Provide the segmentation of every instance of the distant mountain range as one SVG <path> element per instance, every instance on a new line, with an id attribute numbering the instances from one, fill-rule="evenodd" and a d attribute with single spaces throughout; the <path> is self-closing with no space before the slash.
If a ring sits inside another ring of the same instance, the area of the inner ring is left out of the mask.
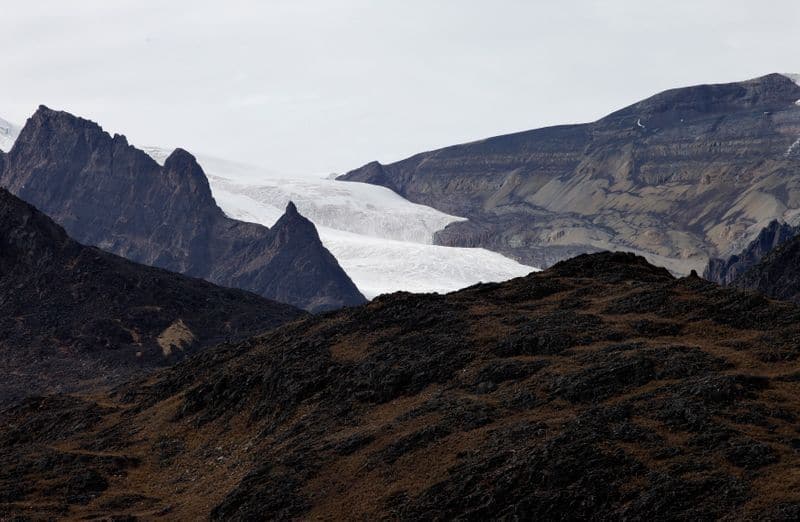
<path id="1" fill-rule="evenodd" d="M 466 217 L 468 221 L 452 223 L 435 236 L 438 245 L 486 247 L 533 266 L 546 266 L 575 254 L 603 249 L 635 251 L 678 274 L 703 269 L 710 257 L 725 257 L 737 251 L 774 218 L 795 225 L 800 219 L 800 88 L 792 75 L 772 74 L 749 81 L 718 85 L 704 85 L 670 90 L 620 110 L 593 123 L 552 127 L 502 136 L 423 153 L 389 165 L 372 162 L 337 179 L 385 185 L 413 202 L 428 205 L 450 214 Z"/>
<path id="2" fill-rule="evenodd" d="M 298 213 L 293 205 L 288 206 L 286 214 L 271 228 L 228 218 L 216 204 L 203 171 L 192 155 L 180 149 L 173 152 L 161 166 L 144 152 L 129 145 L 124 136 L 107 134 L 96 123 L 41 106 L 24 126 L 9 153 L 0 155 L 0 185 L 49 215 L 75 239 L 138 262 L 205 279 L 219 285 L 250 290 L 263 296 L 313 311 L 325 310 L 364 303 L 365 299 L 321 242 L 313 224 Z"/>
<path id="3" fill-rule="evenodd" d="M 41 212 L 0 188 L 0 374 L 0 405 L 16 397 L 47 392 L 103 388 L 149 369 L 173 363 L 201 349 L 224 341 L 242 339 L 307 314 L 291 306 L 271 301 L 245 291 L 221 288 L 204 281 L 137 264 L 95 248 L 82 246 L 68 237 L 64 230 Z"/>

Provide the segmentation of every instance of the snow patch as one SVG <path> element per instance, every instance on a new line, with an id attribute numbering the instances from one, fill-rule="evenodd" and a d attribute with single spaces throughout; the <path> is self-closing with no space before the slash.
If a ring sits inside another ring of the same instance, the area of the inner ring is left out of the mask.
<path id="1" fill-rule="evenodd" d="M 637 126 L 643 129 L 647 129 L 646 128 L 641 122 L 641 118 L 638 118 L 636 124 Z"/>
<path id="2" fill-rule="evenodd" d="M 782 75 L 788 78 L 800 86 L 800 74 L 796 73 L 783 73 Z"/>
<path id="3" fill-rule="evenodd" d="M 20 127 L 5 120 L 0 117 L 0 150 L 4 152 L 8 152 L 10 151 L 20 132 Z"/>
<path id="4" fill-rule="evenodd" d="M 141 150 L 147 154 L 161 166 L 163 167 L 166 160 L 172 151 L 164 148 L 147 146 L 141 148 Z"/>
<path id="5" fill-rule="evenodd" d="M 796 73 L 783 73 L 782 76 L 783 76 L 790 79 L 791 80 L 799 86 L 800 86 L 800 74 Z M 799 99 L 794 104 L 800 106 L 800 99 Z"/>
<path id="6" fill-rule="evenodd" d="M 784 155 L 784 157 L 789 157 L 794 151 L 800 147 L 800 139 L 799 137 L 796 141 L 791 144 L 787 150 Z"/>

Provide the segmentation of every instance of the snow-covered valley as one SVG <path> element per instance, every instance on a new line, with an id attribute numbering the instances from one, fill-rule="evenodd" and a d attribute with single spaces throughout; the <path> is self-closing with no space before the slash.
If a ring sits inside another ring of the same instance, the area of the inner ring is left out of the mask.
<path id="1" fill-rule="evenodd" d="M 328 248 L 365 296 L 372 298 L 383 293 L 398 291 L 423 292 L 449 292 L 480 282 L 502 281 L 527 274 L 536 269 L 519 263 L 500 254 L 479 248 L 457 248 L 432 245 L 433 236 L 436 231 L 463 218 L 446 214 L 427 206 L 411 203 L 387 188 L 363 183 L 336 181 L 329 175 L 306 175 L 284 176 L 260 167 L 230 161 L 200 154 L 197 158 L 208 177 L 214 197 L 224 212 L 233 218 L 272 226 L 283 213 L 288 202 L 293 201 L 301 213 L 315 223 L 323 243 Z M 19 126 L 0 119 L 0 150 L 10 150 L 19 132 Z M 142 148 L 161 165 L 172 150 L 157 147 Z"/>
<path id="2" fill-rule="evenodd" d="M 293 201 L 300 212 L 316 224 L 323 243 L 333 254 L 361 291 L 369 298 L 385 293 L 403 290 L 414 292 L 449 292 L 480 282 L 501 281 L 528 274 L 535 269 L 485 249 L 444 247 L 431 244 L 434 232 L 462 218 L 448 215 L 426 206 L 411 203 L 389 189 L 363 183 L 335 181 L 330 175 L 283 176 L 262 168 L 197 154 L 197 159 L 208 176 L 214 197 L 225 213 L 237 219 L 272 226 L 282 214 L 287 202 Z M 162 164 L 171 151 L 165 149 L 146 146 L 145 151 Z"/>
<path id="3" fill-rule="evenodd" d="M 323 225 L 311 216 L 313 207 L 296 202 L 300 212 L 314 221 L 323 243 L 332 253 L 365 296 L 372 298 L 379 294 L 403 290 L 413 292 L 449 292 L 480 282 L 502 281 L 527 274 L 534 270 L 501 255 L 484 249 L 445 247 L 406 240 L 391 239 L 393 235 L 403 235 L 403 218 L 408 219 L 408 232 L 424 229 L 426 222 L 417 216 L 400 214 L 383 217 L 386 234 L 381 238 L 374 223 L 369 226 L 370 234 L 356 233 Z M 212 190 L 218 203 L 229 216 L 242 220 L 258 222 L 270 227 L 284 211 L 280 208 L 247 195 L 243 192 L 228 193 L 229 181 L 221 185 L 219 176 L 212 179 Z M 360 214 L 353 213 L 354 221 L 347 224 L 347 228 L 358 229 L 362 227 Z M 256 197 L 262 193 L 263 186 L 255 186 L 252 192 Z M 289 200 L 283 192 L 274 201 Z M 340 222 L 344 221 L 341 214 L 335 217 Z M 237 186 L 237 190 L 247 189 L 247 186 Z M 338 185 L 346 182 L 326 181 Z M 278 190 L 273 186 L 271 191 L 263 191 L 269 193 Z"/>

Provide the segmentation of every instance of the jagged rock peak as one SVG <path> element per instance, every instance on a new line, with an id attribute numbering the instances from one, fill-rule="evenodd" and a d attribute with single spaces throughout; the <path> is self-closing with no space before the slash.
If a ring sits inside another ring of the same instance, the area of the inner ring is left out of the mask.
<path id="1" fill-rule="evenodd" d="M 45 105 L 40 105 L 36 111 L 29 119 L 25 127 L 32 123 L 35 124 L 41 124 L 51 122 L 59 122 L 91 128 L 105 132 L 99 124 L 91 120 L 76 116 L 66 111 L 55 110 L 50 108 Z"/>
<path id="2" fill-rule="evenodd" d="M 294 223 L 302 222 L 307 223 L 313 226 L 313 223 L 300 213 L 293 201 L 289 201 L 287 205 L 284 213 L 279 220 L 274 226 L 278 226 L 281 221 L 290 221 Z"/>
<path id="3" fill-rule="evenodd" d="M 740 253 L 732 255 L 728 259 L 711 258 L 702 276 L 709 280 L 722 285 L 730 285 L 740 276 L 752 267 L 757 264 L 772 250 L 793 238 L 798 233 L 798 229 L 774 219 L 764 228 L 758 234 Z"/>
<path id="4" fill-rule="evenodd" d="M 165 159 L 163 170 L 175 172 L 182 175 L 188 175 L 201 181 L 207 188 L 209 197 L 211 193 L 205 173 L 194 155 L 181 148 L 177 148 Z"/>
<path id="5" fill-rule="evenodd" d="M 67 111 L 52 109 L 45 105 L 40 105 L 35 113 L 30 117 L 20 133 L 20 138 L 29 126 L 38 128 L 48 124 L 75 128 L 89 130 L 94 134 L 110 138 L 113 142 L 128 147 L 134 148 L 129 142 L 127 138 L 124 134 L 107 132 L 100 124 L 92 120 L 77 116 Z"/>
<path id="6" fill-rule="evenodd" d="M 197 165 L 197 161 L 194 155 L 182 148 L 176 148 L 166 159 L 164 163 L 165 168 L 175 167 L 179 168 L 183 166 Z"/>
<path id="7" fill-rule="evenodd" d="M 179 148 L 169 155 L 163 167 L 145 152 L 132 146 L 121 136 L 112 137 L 95 123 L 42 106 L 29 120 L 9 156 L 0 158 L 0 184 L 13 194 L 31 203 L 64 227 L 68 234 L 82 243 L 99 247 L 137 262 L 204 279 L 216 284 L 253 291 L 263 296 L 315 311 L 361 304 L 365 299 L 335 259 L 323 246 L 313 224 L 290 206 L 272 231 L 264 226 L 229 219 L 217 205 L 204 172 L 193 155 Z"/>
<path id="8" fill-rule="evenodd" d="M 74 115 L 66 111 L 55 110 L 41 104 L 35 113 L 27 120 L 15 142 L 15 146 L 9 153 L 15 156 L 41 156 L 46 149 L 56 156 L 72 155 L 75 151 L 76 142 L 85 144 L 85 148 L 92 151 L 107 150 L 114 154 L 129 153 L 131 157 L 149 169 L 155 169 L 158 164 L 143 152 L 130 144 L 125 135 L 117 133 L 111 134 L 103 129 L 101 125 L 91 120 Z"/>
<path id="9" fill-rule="evenodd" d="M 278 235 L 283 235 L 283 231 L 294 237 L 304 236 L 316 242 L 319 236 L 315 226 L 311 221 L 300 213 L 293 201 L 288 202 L 285 212 L 272 227 L 273 232 Z"/>

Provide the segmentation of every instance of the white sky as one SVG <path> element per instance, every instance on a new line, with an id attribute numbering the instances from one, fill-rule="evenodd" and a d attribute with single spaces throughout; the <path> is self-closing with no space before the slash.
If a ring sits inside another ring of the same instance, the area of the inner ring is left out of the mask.
<path id="1" fill-rule="evenodd" d="M 0 0 L 0 116 L 21 123 L 42 103 L 98 121 L 107 131 L 126 134 L 133 144 L 174 146 L 254 163 L 285 172 L 343 172 L 374 159 L 387 163 L 422 150 L 550 124 L 589 121 L 664 89 L 691 84 L 742 80 L 771 72 L 800 72 L 800 0 L 701 0 L 377 0 L 197 1 L 104 0 L 40 1 Z"/>

